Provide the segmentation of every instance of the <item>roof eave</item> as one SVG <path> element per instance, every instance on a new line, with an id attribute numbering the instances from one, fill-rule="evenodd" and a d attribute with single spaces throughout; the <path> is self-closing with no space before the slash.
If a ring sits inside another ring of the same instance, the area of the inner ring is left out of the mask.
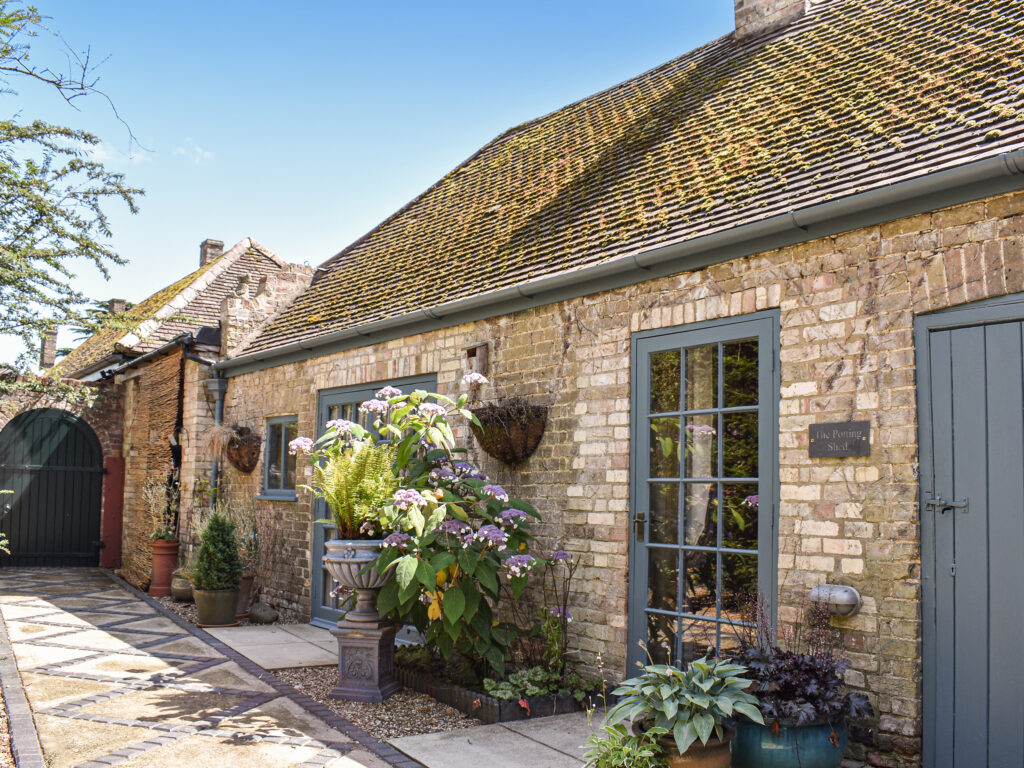
<path id="1" fill-rule="evenodd" d="M 1024 148 L 767 218 L 749 222 L 703 236 L 634 252 L 610 261 L 349 328 L 344 330 L 217 362 L 214 371 L 229 377 L 404 336 L 505 314 L 604 291 L 784 247 L 1024 188 Z"/>

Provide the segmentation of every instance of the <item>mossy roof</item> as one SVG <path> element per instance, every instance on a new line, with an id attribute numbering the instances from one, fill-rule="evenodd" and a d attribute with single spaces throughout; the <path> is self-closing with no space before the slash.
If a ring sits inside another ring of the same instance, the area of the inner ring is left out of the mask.
<path id="1" fill-rule="evenodd" d="M 250 287 L 255 287 L 260 276 L 273 274 L 287 265 L 272 253 L 248 238 L 233 249 L 172 284 L 153 294 L 127 311 L 120 321 L 93 334 L 58 363 L 57 368 L 67 376 L 84 375 L 89 369 L 118 353 L 133 357 L 154 350 L 185 332 L 196 331 L 202 327 L 219 327 L 222 300 L 233 292 L 242 276 L 248 277 Z M 218 273 L 213 275 L 187 298 L 178 299 L 176 309 L 161 311 L 215 269 Z"/>
<path id="2" fill-rule="evenodd" d="M 821 0 L 793 25 L 765 38 L 741 40 L 726 36 L 642 75 L 502 134 L 395 214 L 327 262 L 307 290 L 244 351 L 261 351 L 609 260 L 669 242 L 677 242 L 1007 151 L 1024 145 L 1024 2 L 1013 0 Z"/>

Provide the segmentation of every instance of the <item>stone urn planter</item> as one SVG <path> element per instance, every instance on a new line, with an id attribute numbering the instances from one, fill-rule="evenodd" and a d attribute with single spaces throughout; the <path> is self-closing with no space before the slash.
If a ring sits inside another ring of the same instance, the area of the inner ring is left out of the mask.
<path id="1" fill-rule="evenodd" d="M 723 723 L 723 738 L 720 740 L 712 736 L 705 745 L 699 739 L 693 742 L 685 753 L 680 754 L 671 733 L 658 738 L 658 742 L 668 768 L 730 768 L 732 757 L 730 746 L 736 730 Z M 641 736 L 648 730 L 639 722 L 633 722 L 632 729 L 637 736 Z M 798 763 L 786 763 L 790 766 L 802 765 Z"/>
<path id="2" fill-rule="evenodd" d="M 747 721 L 737 721 L 736 726 L 736 737 L 733 743 L 733 768 L 784 768 L 798 764 L 802 768 L 837 768 L 842 760 L 848 743 L 848 728 L 844 717 L 830 723 L 818 720 L 800 726 L 790 721 L 778 720 L 778 728 L 763 726 Z"/>
<path id="3" fill-rule="evenodd" d="M 193 595 L 198 613 L 198 626 L 203 627 L 222 627 L 237 626 L 236 611 L 239 593 L 239 589 L 209 590 L 201 590 L 193 587 Z"/>
<path id="4" fill-rule="evenodd" d="M 397 692 L 402 687 L 394 676 L 394 639 L 398 628 L 388 619 L 380 617 L 376 608 L 376 597 L 379 590 L 393 575 L 393 571 L 382 577 L 372 565 L 380 550 L 381 540 L 330 540 L 325 543 L 326 553 L 323 558 L 326 569 L 339 585 L 353 589 L 356 595 L 356 606 L 340 620 L 336 629 L 332 630 L 338 641 L 338 684 L 331 690 L 331 696 L 351 701 L 380 702 Z"/>
<path id="5" fill-rule="evenodd" d="M 172 575 L 177 565 L 179 548 L 179 541 L 175 539 L 155 539 L 151 541 L 152 553 L 152 577 L 149 589 L 150 596 L 160 597 L 171 595 L 171 583 Z"/>

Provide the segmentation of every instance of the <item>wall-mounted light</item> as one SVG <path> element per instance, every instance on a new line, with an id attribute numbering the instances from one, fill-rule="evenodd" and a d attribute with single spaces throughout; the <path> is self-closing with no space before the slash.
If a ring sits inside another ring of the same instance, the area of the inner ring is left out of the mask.
<path id="1" fill-rule="evenodd" d="M 861 596 L 855 588 L 844 585 L 823 584 L 813 588 L 810 593 L 809 601 L 824 604 L 828 607 L 830 614 L 841 617 L 847 617 L 856 614 L 861 604 Z"/>

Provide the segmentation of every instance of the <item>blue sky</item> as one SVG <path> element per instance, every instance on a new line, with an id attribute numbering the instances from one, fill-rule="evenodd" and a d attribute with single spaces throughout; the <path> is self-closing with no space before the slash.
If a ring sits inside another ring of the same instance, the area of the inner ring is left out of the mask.
<path id="1" fill-rule="evenodd" d="M 103 140 L 98 156 L 147 191 L 137 216 L 111 206 L 114 248 L 131 262 L 114 270 L 108 283 L 84 265 L 77 283 L 90 297 L 140 299 L 197 267 L 199 242 L 210 236 L 230 245 L 250 235 L 289 261 L 318 264 L 356 239 L 502 131 L 619 82 L 731 31 L 734 7 L 729 0 L 525 1 L 515 3 L 310 1 L 291 4 L 237 1 L 156 3 L 137 0 L 40 0 L 37 7 L 76 50 L 90 45 L 100 82 L 145 149 L 130 150 L 128 134 L 101 99 L 78 102 L 81 111 L 72 110 L 55 94 L 20 84 L 18 97 L 3 97 L 7 110 L 92 131 Z M 33 45 L 34 58 L 43 63 L 53 45 L 43 39 Z M 15 357 L 16 345 L 0 338 L 0 361 Z"/>

